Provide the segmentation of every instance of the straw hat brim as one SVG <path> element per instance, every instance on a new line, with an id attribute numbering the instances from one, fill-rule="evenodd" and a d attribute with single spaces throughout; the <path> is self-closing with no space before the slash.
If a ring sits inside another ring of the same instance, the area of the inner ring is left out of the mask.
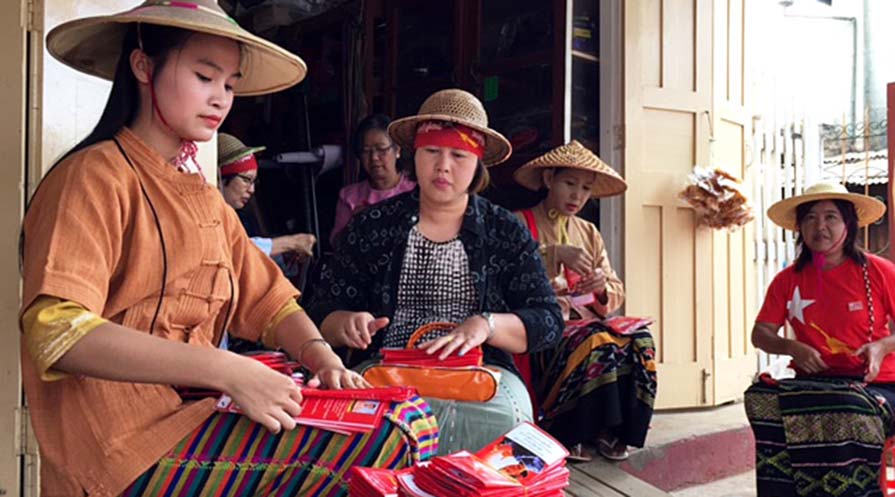
<path id="1" fill-rule="evenodd" d="M 616 172 L 606 165 L 582 159 L 582 162 L 563 161 L 559 162 L 552 160 L 549 153 L 528 162 L 514 172 L 513 176 L 517 183 L 531 190 L 537 191 L 545 187 L 543 180 L 543 171 L 547 169 L 563 168 L 584 170 L 596 174 L 596 179 L 591 194 L 591 198 L 600 198 L 618 195 L 627 190 L 627 183 Z"/>
<path id="2" fill-rule="evenodd" d="M 53 29 L 47 37 L 47 49 L 57 59 L 76 70 L 108 80 L 113 80 L 117 64 L 120 57 L 124 36 L 131 23 L 142 23 L 173 27 L 218 36 L 240 42 L 244 48 L 241 68 L 242 76 L 234 86 L 234 94 L 241 96 L 258 95 L 275 92 L 291 87 L 304 79 L 308 68 L 301 58 L 241 28 L 229 18 L 199 10 L 182 9 L 173 17 L 170 7 L 156 6 L 146 6 L 115 15 L 83 18 L 64 23 Z"/>
<path id="3" fill-rule="evenodd" d="M 422 114 L 394 120 L 388 127 L 388 131 L 393 141 L 406 150 L 412 150 L 417 128 L 420 123 L 427 121 L 441 121 L 450 122 L 462 125 L 482 133 L 485 137 L 485 149 L 481 162 L 486 166 L 492 166 L 500 163 L 509 158 L 512 152 L 512 147 L 509 141 L 501 134 L 491 129 L 453 115 L 443 114 Z"/>
<path id="4" fill-rule="evenodd" d="M 798 226 L 796 220 L 796 209 L 801 204 L 814 201 L 829 200 L 845 200 L 851 202 L 855 207 L 858 219 L 858 227 L 864 227 L 878 220 L 884 215 L 886 208 L 884 203 L 872 197 L 854 193 L 821 192 L 821 193 L 800 195 L 781 200 L 772 205 L 767 212 L 768 217 L 776 224 L 781 227 L 793 231 L 798 231 Z"/>
<path id="5" fill-rule="evenodd" d="M 266 150 L 266 146 L 259 146 L 255 147 L 245 147 L 228 154 L 225 156 L 219 158 L 219 164 L 221 167 L 230 164 L 247 156 L 253 154 Z"/>

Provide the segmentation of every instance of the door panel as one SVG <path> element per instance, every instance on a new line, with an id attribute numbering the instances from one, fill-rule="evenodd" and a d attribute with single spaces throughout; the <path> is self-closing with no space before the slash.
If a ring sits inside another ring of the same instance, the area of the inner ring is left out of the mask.
<path id="1" fill-rule="evenodd" d="M 715 232 L 714 282 L 716 301 L 714 307 L 714 400 L 716 404 L 740 398 L 757 370 L 757 358 L 749 340 L 754 316 L 754 257 L 752 224 L 733 233 Z M 750 175 L 751 170 L 746 163 L 746 140 L 751 138 L 751 115 L 748 111 L 745 76 L 747 20 L 744 0 L 714 0 L 714 48 L 713 85 L 714 89 L 713 112 L 714 140 L 712 146 L 713 164 L 744 180 L 743 192 L 753 191 Z"/>
<path id="2" fill-rule="evenodd" d="M 21 396 L 19 366 L 19 337 L 17 311 L 19 303 L 18 234 L 23 202 L 21 187 L 24 173 L 26 88 L 24 75 L 26 70 L 27 46 L 26 42 L 27 32 L 21 21 L 27 18 L 27 1 L 6 1 L 0 21 L 0 64 L 4 69 L 0 79 L 0 108 L 3 118 L 0 128 L 0 153 L 5 160 L 0 172 L 0 254 L 0 281 L 5 282 L 0 289 L 0 327 L 3 331 L 3 342 L 0 348 L 0 372 L 4 380 L 0 387 L 0 423 L 6 428 L 0 431 L 0 495 L 20 495 L 21 429 L 18 416 Z"/>
<path id="3" fill-rule="evenodd" d="M 627 295 L 626 314 L 654 316 L 660 386 L 656 403 L 659 408 L 686 407 L 711 404 L 713 391 L 703 383 L 712 371 L 712 237 L 707 230 L 697 227 L 692 209 L 676 197 L 694 164 L 705 164 L 708 158 L 709 128 L 708 111 L 711 107 L 711 2 L 707 0 L 630 0 L 625 3 L 625 102 L 626 129 L 625 170 L 629 188 L 625 198 L 625 268 Z"/>

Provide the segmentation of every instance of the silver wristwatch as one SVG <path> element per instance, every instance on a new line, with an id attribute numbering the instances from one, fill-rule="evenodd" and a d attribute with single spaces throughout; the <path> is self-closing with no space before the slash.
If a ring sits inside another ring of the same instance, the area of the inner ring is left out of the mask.
<path id="1" fill-rule="evenodd" d="M 487 336 L 486 341 L 490 340 L 495 334 L 495 319 L 492 313 L 486 311 L 480 314 L 487 322 L 489 330 Z"/>

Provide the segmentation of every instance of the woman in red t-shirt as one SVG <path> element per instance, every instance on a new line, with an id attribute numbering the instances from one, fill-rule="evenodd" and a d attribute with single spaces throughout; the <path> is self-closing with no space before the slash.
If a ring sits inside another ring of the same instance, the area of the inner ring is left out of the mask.
<path id="1" fill-rule="evenodd" d="M 795 262 L 779 273 L 771 283 L 753 329 L 752 340 L 755 346 L 769 353 L 791 355 L 796 378 L 777 381 L 765 375 L 745 393 L 746 410 L 756 438 L 756 468 L 758 496 L 852 496 L 883 495 L 876 489 L 884 440 L 892 434 L 895 393 L 895 339 L 887 325 L 895 307 L 895 293 L 888 289 L 895 281 L 895 266 L 889 261 L 863 251 L 858 244 L 858 230 L 882 217 L 886 207 L 874 198 L 848 192 L 843 185 L 821 183 L 808 188 L 804 194 L 777 202 L 768 211 L 769 218 L 781 227 L 798 232 L 798 256 Z M 785 321 L 793 328 L 795 340 L 777 335 Z"/>

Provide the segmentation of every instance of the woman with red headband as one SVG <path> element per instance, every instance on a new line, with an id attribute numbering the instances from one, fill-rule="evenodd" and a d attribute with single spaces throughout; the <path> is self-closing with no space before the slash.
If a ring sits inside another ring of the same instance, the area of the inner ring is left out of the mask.
<path id="1" fill-rule="evenodd" d="M 510 155 L 511 146 L 503 136 L 488 127 L 487 116 L 481 102 L 465 91 L 453 89 L 435 93 L 422 104 L 418 115 L 394 121 L 388 128 L 392 139 L 406 150 L 414 150 L 414 175 L 419 188 L 364 209 L 353 217 L 341 238 L 340 249 L 322 270 L 322 281 L 307 304 L 309 313 L 320 325 L 322 334 L 333 346 L 351 349 L 353 364 L 374 359 L 380 348 L 405 347 L 415 329 L 434 321 L 458 323 L 455 329 L 420 346 L 441 360 L 454 353 L 462 355 L 481 345 L 485 364 L 502 372 L 496 396 L 486 402 L 468 402 L 428 398 L 441 428 L 440 453 L 448 453 L 462 449 L 477 450 L 519 422 L 532 419 L 530 400 L 525 386 L 514 367 L 511 354 L 548 349 L 560 342 L 563 320 L 538 252 L 538 247 L 525 227 L 508 211 L 477 195 L 489 181 L 486 167 L 502 162 Z"/>
<path id="2" fill-rule="evenodd" d="M 299 294 L 270 259 L 250 242 L 236 215 L 204 177 L 195 158 L 196 142 L 210 140 L 231 108 L 235 95 L 257 95 L 286 89 L 304 78 L 307 69 L 302 59 L 240 28 L 213 0 L 147 0 L 127 12 L 64 22 L 47 35 L 48 52 L 73 68 L 113 81 L 109 101 L 95 129 L 45 175 L 27 210 L 22 230 L 22 378 L 41 458 L 41 496 L 113 497 L 214 495 L 219 497 L 344 495 L 349 464 L 402 467 L 426 456 L 416 434 L 434 439 L 431 418 L 419 404 L 398 403 L 393 421 L 383 420 L 372 433 L 344 435 L 296 424 L 304 397 L 295 380 L 254 359 L 217 348 L 225 329 L 241 338 L 281 348 L 315 375 L 309 382 L 336 389 L 368 386 L 358 373 L 348 370 L 295 300 Z M 229 394 L 244 414 L 216 412 L 218 392 Z M 189 386 L 209 393 L 203 399 L 178 395 Z"/>
<path id="3" fill-rule="evenodd" d="M 255 153 L 265 150 L 265 147 L 247 147 L 237 138 L 230 134 L 219 133 L 218 141 L 219 186 L 224 197 L 226 203 L 236 210 L 244 208 L 255 192 L 255 186 L 258 180 L 258 164 Z M 314 235 L 301 233 L 270 238 L 266 237 L 251 237 L 252 242 L 266 254 L 271 257 L 287 253 L 294 253 L 302 257 L 311 257 L 316 239 Z"/>

